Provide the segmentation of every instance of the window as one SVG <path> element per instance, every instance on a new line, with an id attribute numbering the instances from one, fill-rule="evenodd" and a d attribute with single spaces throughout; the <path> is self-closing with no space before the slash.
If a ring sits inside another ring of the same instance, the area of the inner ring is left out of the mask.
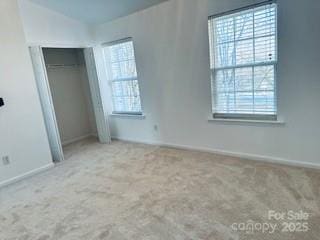
<path id="1" fill-rule="evenodd" d="M 276 3 L 270 3 L 258 6 L 226 15 L 209 17 L 210 58 L 212 79 L 212 91 L 213 111 L 214 117 L 239 118 L 251 118 L 275 120 L 277 111 L 276 104 L 275 76 L 277 60 L 277 39 L 276 28 L 277 24 Z"/>
<path id="2" fill-rule="evenodd" d="M 118 114 L 132 114 L 141 115 L 142 113 L 137 73 L 135 60 L 134 49 L 132 39 L 127 39 L 115 42 L 106 45 L 104 49 L 105 56 L 107 61 L 107 65 L 108 75 L 111 80 L 111 86 L 113 105 L 113 113 Z"/>

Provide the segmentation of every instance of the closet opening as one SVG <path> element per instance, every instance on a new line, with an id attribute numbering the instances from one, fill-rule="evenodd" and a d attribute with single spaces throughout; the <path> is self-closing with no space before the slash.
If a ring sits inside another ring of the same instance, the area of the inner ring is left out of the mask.
<path id="1" fill-rule="evenodd" d="M 109 131 L 102 104 L 98 77 L 93 50 L 91 49 L 67 48 L 51 48 L 31 47 L 30 50 L 32 59 L 45 122 L 50 146 L 52 154 L 53 161 L 58 162 L 65 159 L 66 148 L 70 153 L 70 145 L 79 141 L 88 142 L 98 141 L 102 143 L 110 143 Z"/>
<path id="2" fill-rule="evenodd" d="M 82 49 L 75 49 L 43 48 L 43 52 L 45 64 L 54 107 L 60 138 L 63 148 L 72 143 L 88 138 L 97 139 L 97 129 L 94 114 L 92 101 L 90 95 L 90 90 L 87 70 Z"/>

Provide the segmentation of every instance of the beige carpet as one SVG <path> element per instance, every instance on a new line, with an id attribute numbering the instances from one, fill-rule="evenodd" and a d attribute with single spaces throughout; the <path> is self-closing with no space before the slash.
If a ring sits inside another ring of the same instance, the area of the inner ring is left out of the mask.
<path id="1" fill-rule="evenodd" d="M 243 160 L 206 153 L 187 151 L 114 141 L 111 145 L 102 145 L 91 139 L 66 147 L 67 160 L 51 170 L 0 190 L 0 240 L 46 240 L 50 239 L 69 240 L 99 240 L 103 239 L 118 240 L 176 240 L 203 239 L 230 240 L 238 239 L 307 240 L 320 239 L 320 171 L 275 165 Z M 302 211 L 310 214 L 307 223 L 308 231 L 304 232 L 295 225 L 295 233 L 285 233 L 281 232 L 283 222 L 288 222 L 287 219 L 278 221 L 268 219 L 268 210 L 281 212 L 294 211 Z M 257 224 L 253 233 L 244 231 L 238 224 L 247 223 L 251 220 L 255 223 L 279 224 L 279 228 L 272 233 L 262 233 Z M 240 227 L 237 231 L 234 226 Z"/>

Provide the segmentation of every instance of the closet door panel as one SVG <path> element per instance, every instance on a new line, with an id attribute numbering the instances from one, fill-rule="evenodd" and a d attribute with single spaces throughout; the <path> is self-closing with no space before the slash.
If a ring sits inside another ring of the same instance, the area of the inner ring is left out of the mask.
<path id="1" fill-rule="evenodd" d="M 98 73 L 97 70 L 97 63 L 94 52 L 93 48 L 85 48 L 84 51 L 85 60 L 87 69 L 90 88 L 91 95 L 94 111 L 96 122 L 99 140 L 102 143 L 110 143 L 111 141 L 110 133 L 109 129 L 108 118 L 107 112 L 102 102 L 101 91 Z"/>

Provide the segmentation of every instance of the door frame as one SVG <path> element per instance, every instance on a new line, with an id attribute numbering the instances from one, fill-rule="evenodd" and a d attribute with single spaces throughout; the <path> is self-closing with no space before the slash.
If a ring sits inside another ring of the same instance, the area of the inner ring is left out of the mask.
<path id="1" fill-rule="evenodd" d="M 60 135 L 56 118 L 56 113 L 54 107 L 51 90 L 50 88 L 47 71 L 45 64 L 43 52 L 42 48 L 38 46 L 30 46 L 29 48 L 34 74 L 40 101 L 44 122 L 46 127 L 46 131 L 52 157 L 53 162 L 59 162 L 64 160 L 64 156 L 61 141 Z"/>
<path id="2" fill-rule="evenodd" d="M 95 52 L 93 46 L 89 45 L 60 44 L 30 44 L 28 48 L 36 47 L 40 49 L 41 59 L 41 65 L 43 72 L 45 76 L 41 80 L 46 87 L 41 89 L 38 87 L 39 91 L 43 91 L 45 91 L 45 96 L 47 103 L 46 105 L 49 105 L 49 111 L 53 117 L 46 121 L 51 121 L 50 122 L 50 125 L 56 126 L 54 128 L 49 130 L 54 131 L 56 136 L 59 136 L 53 140 L 60 150 L 62 155 L 55 161 L 59 162 L 64 160 L 63 150 L 55 112 L 50 86 L 49 85 L 48 76 L 44 59 L 43 50 L 45 48 L 76 49 L 80 49 L 84 51 L 91 48 L 93 54 L 92 58 L 93 72 L 91 66 L 91 75 L 89 69 L 88 63 L 86 60 L 85 62 L 88 74 L 88 78 L 90 87 L 90 94 L 93 104 L 95 115 L 95 119 L 97 126 L 99 122 L 99 124 L 104 126 L 97 128 L 100 143 L 110 143 L 111 139 L 107 116 L 107 112 L 102 103 L 99 71 L 97 68 Z M 41 105 L 43 100 L 42 100 L 40 96 Z M 38 86 L 38 79 L 36 80 Z M 46 122 L 45 116 L 43 117 Z M 37 77 L 36 74 L 35 72 L 35 77 Z M 39 92 L 39 96 L 41 93 Z"/>

